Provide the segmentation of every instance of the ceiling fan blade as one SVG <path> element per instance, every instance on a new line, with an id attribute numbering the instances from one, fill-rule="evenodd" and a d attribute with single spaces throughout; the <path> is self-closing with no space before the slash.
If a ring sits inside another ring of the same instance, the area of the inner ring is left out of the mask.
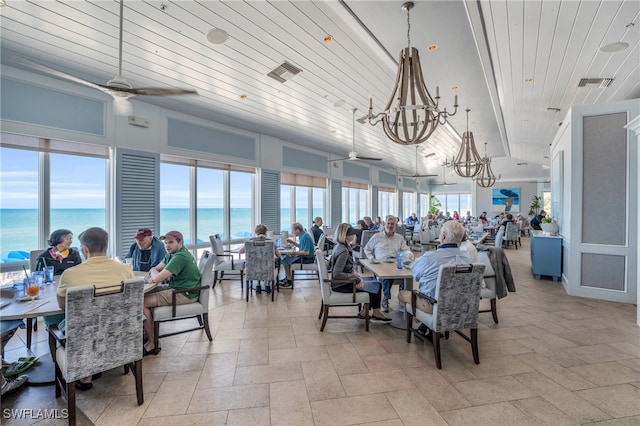
<path id="1" fill-rule="evenodd" d="M 26 58 L 17 55 L 12 57 L 12 62 L 23 65 L 30 68 L 56 77 L 74 82 L 83 85 L 93 88 L 98 90 L 105 91 L 105 86 L 82 79 L 52 68 L 46 66 L 32 61 Z"/>
<path id="2" fill-rule="evenodd" d="M 348 157 L 344 157 L 346 158 L 341 158 L 337 159 L 327 160 L 327 162 L 333 162 L 349 160 L 351 159 Z"/>
<path id="3" fill-rule="evenodd" d="M 127 97 L 113 96 L 113 108 L 114 114 L 123 116 L 127 116 L 132 114 L 132 107 L 131 103 Z"/>
<path id="4" fill-rule="evenodd" d="M 368 157 L 360 156 L 358 156 L 353 159 L 357 160 L 374 161 L 382 161 L 382 158 Z"/>
<path id="5" fill-rule="evenodd" d="M 126 89 L 127 92 L 132 93 L 136 95 L 149 96 L 160 96 L 177 95 L 181 95 L 198 94 L 196 90 L 192 89 L 169 88 L 147 87 L 141 88 Z"/>

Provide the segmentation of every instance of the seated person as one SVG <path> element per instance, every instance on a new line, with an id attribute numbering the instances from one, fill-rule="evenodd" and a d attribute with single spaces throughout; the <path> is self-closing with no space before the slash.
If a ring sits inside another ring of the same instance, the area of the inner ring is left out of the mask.
<path id="1" fill-rule="evenodd" d="M 291 264 L 302 261 L 300 262 L 307 264 L 315 263 L 314 248 L 314 244 L 310 235 L 306 232 L 300 223 L 293 223 L 291 229 L 294 236 L 299 237 L 299 242 L 294 241 L 296 240 L 288 237 L 287 242 L 294 245 L 300 249 L 293 254 L 283 256 L 280 263 L 285 267 L 286 279 L 279 283 L 279 286 L 284 287 L 292 287 L 292 277 Z"/>
<path id="2" fill-rule="evenodd" d="M 370 300 L 369 308 L 373 310 L 372 316 L 372 320 L 387 322 L 392 320 L 386 317 L 380 312 L 381 290 L 381 284 L 375 280 L 371 280 L 363 281 L 358 273 L 353 269 L 353 259 L 351 246 L 354 242 L 356 234 L 356 230 L 346 223 L 341 223 L 336 229 L 334 236 L 336 243 L 331 257 L 332 273 L 332 278 L 336 280 L 357 280 L 356 292 L 368 292 Z M 346 284 L 332 284 L 332 290 L 336 292 L 349 293 L 353 291 L 352 283 Z M 365 319 L 366 312 L 363 307 L 358 316 Z"/>
<path id="3" fill-rule="evenodd" d="M 362 235 L 364 230 L 369 230 L 369 229 L 364 219 L 360 219 L 362 220 L 358 220 L 354 229 L 355 233 L 355 238 L 352 239 L 353 243 L 352 250 L 356 252 L 360 252 L 361 250 L 360 244 L 362 240 Z"/>
<path id="4" fill-rule="evenodd" d="M 321 217 L 315 217 L 313 226 L 310 229 L 314 236 L 315 243 L 318 243 L 320 238 L 324 232 L 322 229 L 323 221 Z M 325 239 L 324 247 L 320 249 L 325 250 L 329 250 L 333 248 L 334 244 L 331 240 Z"/>
<path id="5" fill-rule="evenodd" d="M 39 255 L 36 262 L 36 270 L 41 271 L 47 266 L 54 266 L 54 275 L 61 275 L 66 269 L 80 264 L 82 260 L 79 252 L 71 247 L 73 233 L 66 229 L 59 229 L 52 232 L 48 241 L 50 247 Z"/>
<path id="6" fill-rule="evenodd" d="M 374 231 L 376 229 L 372 229 L 370 228 L 374 225 L 372 220 L 371 217 L 367 216 L 364 216 L 363 219 L 367 227 L 366 229 Z"/>
<path id="7" fill-rule="evenodd" d="M 150 269 L 148 283 L 161 283 L 167 279 L 169 283 L 168 289 L 164 286 L 159 287 L 157 291 L 145 294 L 143 312 L 145 316 L 144 326 L 148 339 L 143 348 L 143 355 L 157 354 L 160 349 L 155 347 L 155 338 L 153 316 L 150 308 L 162 306 L 172 305 L 173 289 L 179 290 L 193 288 L 199 288 L 201 284 L 201 276 L 195 260 L 189 251 L 185 248 L 183 235 L 178 231 L 171 231 L 159 238 L 164 242 L 167 254 L 161 263 Z M 199 290 L 176 294 L 176 304 L 187 304 L 197 302 L 199 294 Z"/>
<path id="8" fill-rule="evenodd" d="M 453 221 L 447 221 L 442 226 L 439 238 L 441 243 L 436 250 L 428 251 L 415 261 L 411 267 L 412 273 L 415 279 L 419 284 L 419 291 L 431 297 L 435 297 L 435 290 L 441 265 L 448 264 L 454 264 L 458 265 L 471 263 L 471 259 L 467 252 L 462 251 L 458 246 L 465 235 L 465 229 L 459 222 Z M 428 313 L 433 313 L 433 307 L 429 302 L 421 298 L 417 298 L 416 307 L 413 307 Z M 411 296 L 412 292 L 407 290 L 401 290 L 398 297 L 401 303 L 406 305 L 411 303 Z M 426 335 L 428 331 L 427 327 L 422 324 L 417 330 L 418 334 Z"/>
<path id="9" fill-rule="evenodd" d="M 134 238 L 136 241 L 131 246 L 124 258 L 132 258 L 133 271 L 141 271 L 148 272 L 150 268 L 159 264 L 167 253 L 163 243 L 155 236 L 150 228 L 139 228 Z"/>
<path id="10" fill-rule="evenodd" d="M 108 233 L 100 228 L 94 227 L 86 230 L 79 236 L 82 252 L 86 261 L 75 267 L 67 269 L 62 275 L 57 290 L 57 298 L 60 308 L 65 309 L 65 302 L 67 289 L 72 287 L 83 286 L 90 284 L 98 288 L 110 287 L 123 281 L 135 278 L 134 273 L 128 265 L 113 260 L 107 256 L 108 240 Z M 76 389 L 87 390 L 92 387 L 92 375 L 76 381 Z M 64 331 L 64 326 L 60 323 L 59 328 Z"/>
<path id="11" fill-rule="evenodd" d="M 383 229 L 384 228 L 384 224 L 383 226 L 380 215 L 375 218 L 375 220 L 372 225 L 369 225 L 369 230 L 374 231 L 379 231 Z"/>
<path id="12" fill-rule="evenodd" d="M 488 225 L 489 222 L 487 216 L 486 212 L 482 212 L 482 213 L 479 217 L 479 221 L 484 225 Z"/>
<path id="13" fill-rule="evenodd" d="M 530 222 L 529 226 L 535 230 L 542 230 L 542 229 L 540 225 L 543 218 L 546 217 L 546 213 L 543 209 L 538 216 L 537 214 Z"/>
<path id="14" fill-rule="evenodd" d="M 268 230 L 267 226 L 262 224 L 258 224 L 254 230 L 255 236 L 250 240 L 264 240 L 268 239 L 266 235 Z M 275 267 L 278 267 L 280 262 L 281 254 L 274 244 L 274 256 L 276 259 Z M 261 284 L 256 284 L 256 293 L 262 293 L 262 288 Z M 271 287 L 267 284 L 265 291 L 269 294 L 271 291 Z M 239 253 L 245 253 L 245 248 L 244 246 L 240 248 Z"/>
<path id="15" fill-rule="evenodd" d="M 460 220 L 460 216 L 458 212 L 454 210 L 453 214 L 452 216 L 453 220 L 459 221 Z"/>

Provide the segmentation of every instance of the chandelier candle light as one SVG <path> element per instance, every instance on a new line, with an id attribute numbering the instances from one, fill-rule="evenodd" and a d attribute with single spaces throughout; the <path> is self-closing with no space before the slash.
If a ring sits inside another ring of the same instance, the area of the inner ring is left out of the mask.
<path id="1" fill-rule="evenodd" d="M 453 166 L 456 173 L 461 177 L 471 178 L 479 173 L 482 168 L 482 159 L 477 150 L 475 145 L 473 133 L 469 131 L 468 121 L 468 117 L 470 109 L 466 108 L 467 118 L 467 130 L 463 133 L 460 150 L 453 162 Z"/>
<path id="2" fill-rule="evenodd" d="M 494 185 L 496 181 L 496 178 L 492 170 L 490 165 L 491 159 L 486 153 L 486 147 L 487 143 L 485 141 L 485 157 L 482 159 L 480 172 L 476 175 L 476 182 L 478 186 L 486 188 Z"/>
<path id="3" fill-rule="evenodd" d="M 384 132 L 393 142 L 403 145 L 419 144 L 427 140 L 435 130 L 439 124 L 444 124 L 449 116 L 453 116 L 457 111 L 458 104 L 457 93 L 454 99 L 454 109 L 452 113 L 447 112 L 446 106 L 443 110 L 439 110 L 439 87 L 436 87 L 436 97 L 432 98 L 425 85 L 419 58 L 418 50 L 410 45 L 410 11 L 414 5 L 411 1 L 403 4 L 402 9 L 407 12 L 407 37 L 408 45 L 400 53 L 397 76 L 394 89 L 383 112 L 373 114 L 373 99 L 370 97 L 369 113 L 366 117 L 372 126 L 382 121 Z"/>

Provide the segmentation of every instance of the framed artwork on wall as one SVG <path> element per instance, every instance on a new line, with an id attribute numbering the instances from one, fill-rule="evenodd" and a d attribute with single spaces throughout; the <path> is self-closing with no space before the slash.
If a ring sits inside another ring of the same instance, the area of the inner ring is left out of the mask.
<path id="1" fill-rule="evenodd" d="M 496 211 L 512 213 L 516 213 L 520 212 L 520 188 L 496 188 L 492 190 L 492 211 Z"/>

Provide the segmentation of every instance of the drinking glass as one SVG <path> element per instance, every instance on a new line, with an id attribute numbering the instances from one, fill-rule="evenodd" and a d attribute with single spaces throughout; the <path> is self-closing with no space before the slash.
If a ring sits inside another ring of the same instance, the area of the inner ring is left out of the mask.
<path id="1" fill-rule="evenodd" d="M 55 268 L 52 266 L 46 266 L 44 270 L 45 278 L 45 283 L 50 284 L 54 282 L 54 274 Z"/>
<path id="2" fill-rule="evenodd" d="M 43 288 L 44 278 L 44 272 L 42 271 L 34 271 L 36 272 L 32 272 L 30 281 L 34 281 L 39 288 Z"/>
<path id="3" fill-rule="evenodd" d="M 39 295 L 39 289 L 38 282 L 34 279 L 28 279 L 28 284 L 26 288 L 26 295 L 33 298 Z"/>

